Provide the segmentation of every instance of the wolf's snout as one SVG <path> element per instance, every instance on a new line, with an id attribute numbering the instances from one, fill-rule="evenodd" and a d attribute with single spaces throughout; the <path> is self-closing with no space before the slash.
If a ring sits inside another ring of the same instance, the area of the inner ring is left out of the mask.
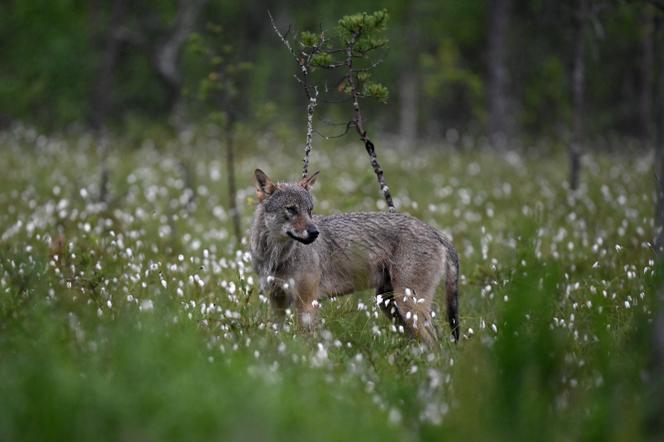
<path id="1" fill-rule="evenodd" d="M 319 235 L 319 232 L 315 225 L 314 227 L 313 225 L 307 228 L 307 232 L 309 237 L 312 241 L 316 239 Z"/>
<path id="2" fill-rule="evenodd" d="M 296 232 L 288 231 L 286 232 L 289 237 L 295 240 L 304 244 L 309 244 L 315 241 L 319 235 L 319 231 L 315 225 L 311 224 L 306 227 L 307 228 Z"/>

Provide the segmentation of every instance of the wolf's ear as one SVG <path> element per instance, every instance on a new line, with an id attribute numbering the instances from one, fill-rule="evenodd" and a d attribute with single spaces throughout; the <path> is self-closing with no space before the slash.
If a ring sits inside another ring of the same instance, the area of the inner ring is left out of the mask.
<path id="1" fill-rule="evenodd" d="M 316 171 L 314 174 L 299 181 L 298 184 L 305 189 L 308 190 L 312 187 L 316 180 L 318 175 L 319 175 L 319 171 Z"/>
<path id="2" fill-rule="evenodd" d="M 264 172 L 260 169 L 256 169 L 255 172 L 256 185 L 257 185 L 256 191 L 257 197 L 260 202 L 264 201 L 265 198 L 271 194 L 276 190 L 276 186 Z"/>

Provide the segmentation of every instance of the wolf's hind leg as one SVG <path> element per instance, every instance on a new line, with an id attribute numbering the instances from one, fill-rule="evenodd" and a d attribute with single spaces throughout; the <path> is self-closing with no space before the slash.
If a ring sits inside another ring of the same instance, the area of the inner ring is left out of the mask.
<path id="1" fill-rule="evenodd" d="M 395 323 L 395 325 L 403 325 L 403 321 L 400 314 L 395 302 L 394 298 L 394 294 L 391 292 L 379 292 L 378 289 L 376 294 L 378 303 L 381 310 L 385 315 L 389 319 Z"/>
<path id="2" fill-rule="evenodd" d="M 392 321 L 396 321 L 397 325 L 401 325 L 400 319 L 394 301 L 394 294 L 389 275 L 385 269 L 385 275 L 376 290 L 376 296 L 378 304 L 384 314 Z"/>
<path id="3" fill-rule="evenodd" d="M 412 290 L 403 290 L 395 289 L 393 301 L 396 307 L 401 323 L 410 335 L 422 340 L 428 347 L 434 347 L 437 341 L 437 334 L 432 319 L 430 306 L 428 302 L 418 303 L 417 299 L 418 293 Z"/>

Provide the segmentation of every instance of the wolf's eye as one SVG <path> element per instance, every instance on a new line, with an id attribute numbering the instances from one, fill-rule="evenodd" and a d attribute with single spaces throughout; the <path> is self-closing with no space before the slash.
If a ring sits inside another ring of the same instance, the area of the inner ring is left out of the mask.
<path id="1" fill-rule="evenodd" d="M 294 206 L 288 206 L 286 209 L 287 213 L 290 215 L 297 215 L 298 212 L 296 207 Z"/>

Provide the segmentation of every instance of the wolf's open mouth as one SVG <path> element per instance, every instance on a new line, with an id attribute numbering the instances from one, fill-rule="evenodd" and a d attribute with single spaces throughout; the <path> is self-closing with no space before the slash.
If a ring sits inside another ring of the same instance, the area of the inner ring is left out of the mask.
<path id="1" fill-rule="evenodd" d="M 297 241 L 304 244 L 310 244 L 316 240 L 317 236 L 311 236 L 311 235 L 306 238 L 301 238 L 295 235 L 289 231 L 287 234 L 288 236 Z"/>

